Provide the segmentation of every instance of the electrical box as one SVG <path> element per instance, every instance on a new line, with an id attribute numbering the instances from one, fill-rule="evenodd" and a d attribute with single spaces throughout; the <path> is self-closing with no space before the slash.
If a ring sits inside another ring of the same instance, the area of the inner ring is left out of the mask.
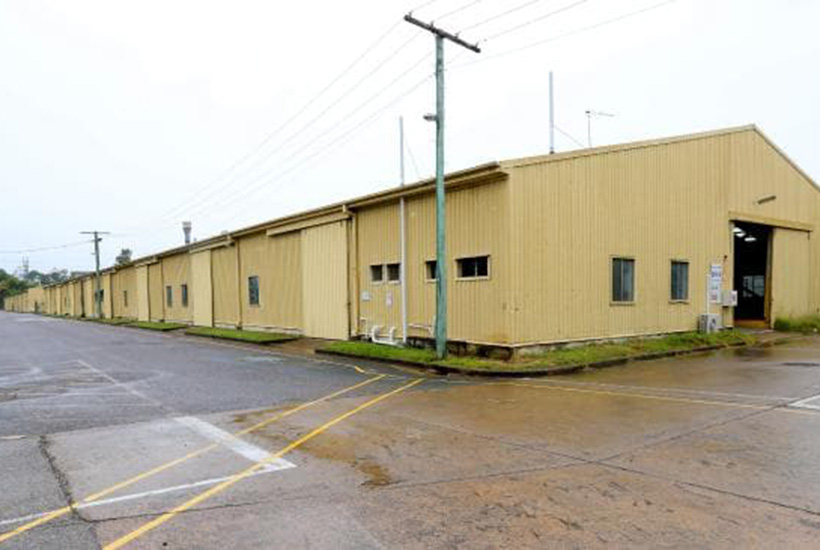
<path id="1" fill-rule="evenodd" d="M 720 314 L 702 314 L 699 318 L 698 329 L 700 333 L 714 333 L 720 331 L 722 327 L 722 319 Z"/>
<path id="2" fill-rule="evenodd" d="M 724 290 L 722 297 L 722 305 L 725 307 L 736 307 L 738 304 L 738 291 L 734 290 Z"/>

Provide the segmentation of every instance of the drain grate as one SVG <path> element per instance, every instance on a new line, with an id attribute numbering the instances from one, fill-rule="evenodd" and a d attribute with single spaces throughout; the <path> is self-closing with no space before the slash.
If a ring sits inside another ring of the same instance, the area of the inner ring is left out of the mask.
<path id="1" fill-rule="evenodd" d="M 800 367 L 820 367 L 820 362 L 808 362 L 795 361 L 791 362 L 787 362 L 781 363 L 785 366 Z"/>

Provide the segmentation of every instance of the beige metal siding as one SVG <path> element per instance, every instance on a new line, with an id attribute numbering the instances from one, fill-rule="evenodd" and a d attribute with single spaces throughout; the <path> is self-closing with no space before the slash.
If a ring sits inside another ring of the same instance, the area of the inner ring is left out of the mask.
<path id="1" fill-rule="evenodd" d="M 308 336 L 322 338 L 345 339 L 349 337 L 348 319 L 347 242 L 347 222 L 342 221 L 301 230 L 302 262 L 302 293 L 304 317 L 304 333 Z"/>
<path id="2" fill-rule="evenodd" d="M 137 305 L 138 298 L 137 293 L 136 268 L 132 267 L 128 267 L 117 271 L 112 276 L 112 294 L 111 298 L 114 308 L 113 313 L 115 317 L 132 318 L 136 318 L 138 306 Z"/>
<path id="3" fill-rule="evenodd" d="M 211 257 L 213 277 L 213 313 L 215 326 L 235 327 L 240 324 L 239 301 L 239 294 L 237 246 L 232 246 L 214 249 Z"/>
<path id="4" fill-rule="evenodd" d="M 113 294 L 111 273 L 104 273 L 101 277 L 101 284 L 103 291 L 103 302 L 102 309 L 104 318 L 112 318 L 112 306 L 113 302 L 112 300 Z"/>
<path id="5" fill-rule="evenodd" d="M 724 264 L 724 288 L 731 288 L 730 231 L 726 207 L 726 162 L 730 150 L 718 139 L 712 138 L 543 163 L 515 169 L 511 188 L 513 193 L 512 234 L 512 299 L 510 307 L 516 343 L 532 343 L 693 330 L 704 307 L 707 275 L 711 263 Z M 635 259 L 635 302 L 628 305 L 611 303 L 611 263 L 615 256 Z M 671 260 L 689 261 L 689 302 L 676 304 L 670 301 Z"/>
<path id="6" fill-rule="evenodd" d="M 239 243 L 240 265 L 240 297 L 242 325 L 251 328 L 278 329 L 292 331 L 302 331 L 302 325 L 301 247 L 300 232 L 295 232 L 269 237 L 262 233 L 240 239 Z M 260 306 L 250 306 L 248 296 L 248 280 L 249 276 L 258 276 L 260 289 Z"/>
<path id="7" fill-rule="evenodd" d="M 213 326 L 213 312 L 211 254 L 211 250 L 205 250 L 191 255 L 191 259 L 192 285 L 190 290 L 194 307 L 193 308 L 193 321 L 195 325 L 209 327 Z"/>
<path id="8" fill-rule="evenodd" d="M 511 168 L 513 266 L 511 311 L 516 343 L 536 343 L 645 334 L 695 329 L 698 315 L 705 310 L 706 277 L 711 263 L 721 263 L 724 269 L 723 289 L 732 289 L 733 271 L 731 219 L 782 219 L 788 223 L 815 224 L 819 193 L 754 130 L 742 132 L 537 163 Z M 629 305 L 611 304 L 611 262 L 613 256 L 632 257 L 636 263 L 636 301 Z M 671 260 L 690 261 L 688 303 L 671 303 L 669 297 Z M 803 271 L 792 278 L 803 280 L 809 260 L 784 260 L 784 239 L 775 241 L 773 255 L 790 264 L 779 272 Z M 786 287 L 776 286 L 772 300 L 793 304 L 794 296 L 780 296 Z M 725 322 L 731 324 L 731 309 L 712 306 L 712 311 L 722 310 Z M 813 289 L 803 300 L 816 304 L 817 289 Z M 777 199 L 760 204 L 759 199 L 776 194 Z"/>
<path id="9" fill-rule="evenodd" d="M 507 305 L 509 252 L 508 196 L 506 183 L 494 183 L 450 191 L 447 196 L 448 317 L 449 337 L 455 340 L 502 343 L 510 342 Z M 396 335 L 401 336 L 401 292 L 399 283 L 372 283 L 369 266 L 398 262 L 400 257 L 398 202 L 357 212 L 357 224 L 359 295 L 359 334 L 367 334 L 372 326 L 382 326 L 380 333 L 384 337 L 393 326 Z M 435 284 L 427 280 L 424 261 L 435 259 L 435 196 L 430 194 L 406 200 L 407 222 L 407 267 L 409 335 L 429 338 L 435 315 Z M 456 260 L 462 257 L 490 255 L 490 278 L 477 280 L 461 280 L 457 279 Z"/>
<path id="10" fill-rule="evenodd" d="M 150 321 L 150 307 L 148 266 L 140 266 L 135 268 L 136 272 L 136 294 L 135 298 L 137 302 L 137 319 L 141 321 Z"/>
<path id="11" fill-rule="evenodd" d="M 83 297 L 84 315 L 89 318 L 96 315 L 94 296 L 94 279 L 90 277 L 84 279 L 82 284 L 83 288 Z"/>
<path id="12" fill-rule="evenodd" d="M 165 307 L 164 309 L 165 292 L 163 280 L 162 265 L 161 261 L 148 266 L 149 301 L 150 305 L 150 321 L 161 321 L 165 319 Z"/>
<path id="13" fill-rule="evenodd" d="M 808 298 L 810 293 L 810 234 L 806 232 L 783 229 L 774 229 L 771 263 L 772 267 L 771 271 L 772 299 L 771 304 L 772 320 L 783 317 L 798 317 L 811 313 L 813 308 Z"/>
<path id="14" fill-rule="evenodd" d="M 193 319 L 192 311 L 194 299 L 191 274 L 191 255 L 185 252 L 168 257 L 162 258 L 161 262 L 162 266 L 163 282 L 162 299 L 166 301 L 166 287 L 171 286 L 173 295 L 172 304 L 165 303 L 165 321 L 191 323 Z M 182 284 L 188 285 L 188 306 L 182 306 Z"/>

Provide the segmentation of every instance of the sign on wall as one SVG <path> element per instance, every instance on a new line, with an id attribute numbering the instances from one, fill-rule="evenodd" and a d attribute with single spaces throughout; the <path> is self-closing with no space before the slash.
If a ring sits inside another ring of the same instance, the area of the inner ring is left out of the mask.
<path id="1" fill-rule="evenodd" d="M 710 268 L 709 285 L 709 302 L 718 304 L 722 303 L 722 288 L 723 268 L 722 264 L 712 264 Z"/>

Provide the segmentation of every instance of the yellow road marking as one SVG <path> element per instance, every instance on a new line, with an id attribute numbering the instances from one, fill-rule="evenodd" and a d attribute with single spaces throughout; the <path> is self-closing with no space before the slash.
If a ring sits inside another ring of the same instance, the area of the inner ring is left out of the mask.
<path id="1" fill-rule="evenodd" d="M 630 397 L 642 399 L 657 400 L 676 402 L 691 404 L 699 404 L 737 408 L 778 411 L 805 414 L 814 414 L 809 411 L 785 408 L 785 404 L 771 405 L 757 405 L 723 401 L 694 399 L 652 395 L 635 393 L 585 389 L 536 384 L 530 384 L 511 382 L 505 382 L 503 383 L 494 383 L 490 385 L 503 385 L 521 387 L 528 387 L 558 391 L 622 397 Z"/>
<path id="2" fill-rule="evenodd" d="M 105 546 L 103 550 L 116 550 L 172 519 L 180 513 L 202 502 L 223 491 L 262 468 L 300 446 L 306 442 L 353 415 L 424 381 L 423 379 L 417 379 L 389 392 L 380 395 L 336 417 L 289 444 L 282 449 L 269 455 L 265 459 L 246 469 L 236 474 L 227 480 L 203 492 L 180 505 L 109 544 Z"/>
<path id="3" fill-rule="evenodd" d="M 157 474 L 221 446 L 219 443 L 213 443 L 192 452 L 184 456 L 168 462 L 88 496 L 77 503 L 72 503 L 67 506 L 48 512 L 43 516 L 39 518 L 0 535 L 0 543 L 15 537 L 29 530 L 70 513 L 79 504 L 85 504 L 93 502 L 114 492 Z M 334 398 L 380 380 L 387 375 L 381 374 L 324 396 L 312 401 L 304 403 L 268 418 L 238 432 L 233 435 L 240 436 L 254 431 L 309 407 Z"/>

